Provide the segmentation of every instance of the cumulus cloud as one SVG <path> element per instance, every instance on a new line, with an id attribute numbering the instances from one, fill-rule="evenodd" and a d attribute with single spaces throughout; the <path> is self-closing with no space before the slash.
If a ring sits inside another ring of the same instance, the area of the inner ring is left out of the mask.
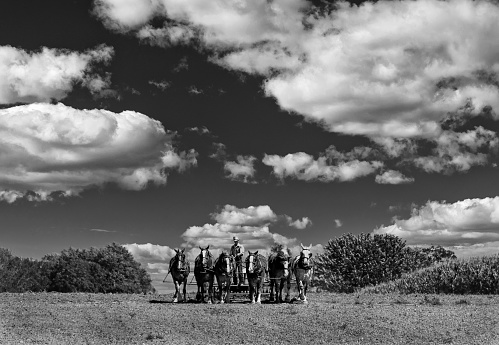
<path id="1" fill-rule="evenodd" d="M 414 182 L 414 178 L 407 177 L 402 174 L 401 172 L 392 170 L 388 170 L 379 175 L 378 174 L 375 178 L 375 182 L 379 184 L 406 184 Z"/>
<path id="2" fill-rule="evenodd" d="M 169 261 L 169 259 L 175 256 L 175 251 L 168 246 L 158 245 L 149 243 L 141 244 L 134 243 L 132 244 L 127 244 L 123 245 L 138 261 L 157 262 Z"/>
<path id="3" fill-rule="evenodd" d="M 184 240 L 183 245 L 191 249 L 200 246 L 205 246 L 210 245 L 210 247 L 218 250 L 231 248 L 233 236 L 238 236 L 246 250 L 258 250 L 263 252 L 268 251 L 273 244 L 281 244 L 287 247 L 292 247 L 298 245 L 297 238 L 289 238 L 280 234 L 270 231 L 270 227 L 277 222 L 284 221 L 290 226 L 297 227 L 304 227 L 312 223 L 308 217 L 304 217 L 300 220 L 294 220 L 290 217 L 286 215 L 277 215 L 268 205 L 254 206 L 250 206 L 246 208 L 241 208 L 231 205 L 225 205 L 221 210 L 210 215 L 217 222 L 214 224 L 205 224 L 201 226 L 191 226 L 181 235 Z"/>
<path id="4" fill-rule="evenodd" d="M 269 76 L 263 86 L 267 95 L 275 98 L 282 108 L 303 115 L 306 119 L 319 122 L 331 131 L 380 137 L 436 137 L 441 131 L 440 121 L 450 112 L 455 112 L 467 105 L 471 116 L 479 114 L 485 106 L 490 106 L 494 115 L 499 107 L 499 91 L 496 84 L 482 75 L 496 76 L 499 69 L 499 45 L 491 44 L 499 34 L 499 5 L 488 1 L 388 1 L 366 2 L 359 6 L 350 6 L 348 2 L 338 2 L 335 10 L 329 13 L 321 13 L 306 0 L 252 0 L 207 2 L 202 0 L 97 0 L 95 10 L 108 26 L 125 30 L 134 30 L 148 37 L 162 38 L 169 44 L 177 42 L 184 43 L 191 35 L 191 29 L 196 29 L 200 42 L 213 52 L 212 60 L 229 68 Z M 169 25 L 160 29 L 150 28 L 148 23 L 156 15 L 168 20 Z"/>
<path id="5" fill-rule="evenodd" d="M 92 70 L 95 63 L 106 63 L 110 61 L 114 52 L 113 48 L 103 45 L 96 48 L 82 53 L 44 47 L 38 52 L 30 52 L 9 46 L 0 46 L 0 104 L 28 103 L 63 99 L 73 88 L 75 83 L 80 83 L 94 93 L 98 93 L 110 86 L 110 75 L 100 75 Z"/>
<path id="6" fill-rule="evenodd" d="M 287 177 L 291 177 L 299 180 L 312 181 L 318 180 L 323 182 L 342 181 L 351 181 L 364 176 L 374 173 L 383 167 L 383 163 L 375 160 L 371 161 L 359 160 L 367 157 L 368 153 L 368 149 L 354 150 L 348 153 L 342 153 L 337 151 L 334 147 L 330 147 L 325 153 L 320 155 L 317 159 L 307 153 L 301 152 L 285 155 L 287 156 L 271 155 L 265 155 L 262 161 L 265 165 L 272 167 L 274 175 L 282 179 Z"/>
<path id="7" fill-rule="evenodd" d="M 499 14 L 499 7 L 491 2 L 481 1 L 382 1 L 350 7 L 347 3 L 340 3 L 337 11 L 311 22 L 313 28 L 300 46 L 306 56 L 302 67 L 294 73 L 282 74 L 268 80 L 264 86 L 267 94 L 275 97 L 282 108 L 297 112 L 309 119 L 324 122 L 331 130 L 350 134 L 381 135 L 392 137 L 436 136 L 441 131 L 438 122 L 449 112 L 458 110 L 468 102 L 472 104 L 472 113 L 477 114 L 487 105 L 499 110 L 499 91 L 496 86 L 488 84 L 478 78 L 476 72 L 480 70 L 497 73 L 499 46 L 487 44 L 499 31 L 499 25 L 496 19 Z M 448 87 L 440 82 L 446 78 L 460 78 L 460 84 Z"/>
<path id="8" fill-rule="evenodd" d="M 239 181 L 247 183 L 251 182 L 256 172 L 254 165 L 255 160 L 256 162 L 256 157 L 252 156 L 247 156 L 237 155 L 237 162 L 233 161 L 229 161 L 225 162 L 224 169 L 228 174 L 228 178 L 235 181 Z"/>
<path id="9" fill-rule="evenodd" d="M 406 219 L 399 219 L 395 218 L 392 225 L 379 227 L 372 232 L 382 234 L 386 233 L 398 236 L 406 240 L 409 245 L 427 245 L 431 244 L 459 248 L 462 254 L 466 252 L 468 256 L 472 253 L 478 253 L 480 249 L 493 242 L 499 242 L 499 197 L 479 199 L 467 199 L 453 203 L 430 201 L 420 208 L 414 207 L 410 218 Z"/>
<path id="10" fill-rule="evenodd" d="M 175 45 L 184 44 L 188 44 L 194 39 L 196 34 L 194 29 L 184 25 L 179 25 L 160 28 L 155 28 L 149 25 L 147 25 L 139 30 L 137 34 L 138 38 L 152 45 L 163 47 L 167 47 Z"/>
<path id="11" fill-rule="evenodd" d="M 307 217 L 303 217 L 301 220 L 299 219 L 293 221 L 291 217 L 288 217 L 288 225 L 297 229 L 305 229 L 307 226 L 312 225 L 312 221 Z"/>
<path id="12" fill-rule="evenodd" d="M 1 199 L 11 202 L 24 195 L 30 200 L 50 200 L 52 193 L 57 192 L 63 195 L 75 195 L 92 186 L 102 186 L 108 183 L 114 183 L 125 189 L 132 190 L 142 190 L 149 184 L 162 185 L 166 183 L 168 170 L 173 169 L 182 171 L 196 164 L 196 151 L 176 152 L 171 142 L 172 135 L 166 132 L 160 122 L 152 119 L 143 114 L 132 111 L 117 113 L 105 110 L 79 110 L 60 104 L 55 105 L 37 103 L 33 104 L 0 109 L 0 181 Z"/>
<path id="13" fill-rule="evenodd" d="M 241 208 L 231 205 L 225 205 L 223 209 L 219 212 L 212 214 L 212 218 L 221 224 L 245 226 L 259 226 L 274 222 L 279 218 L 270 207 L 266 205 L 258 206 L 250 206 L 246 208 Z"/>
<path id="14" fill-rule="evenodd" d="M 479 165 L 485 165 L 488 161 L 488 155 L 492 152 L 496 152 L 499 145 L 499 140 L 495 132 L 487 130 L 482 127 L 478 127 L 473 130 L 465 132 L 460 132 L 444 131 L 436 140 L 436 146 L 433 150 L 432 155 L 414 158 L 413 164 L 427 172 L 439 172 L 450 173 L 456 171 L 468 171 L 472 166 Z"/>

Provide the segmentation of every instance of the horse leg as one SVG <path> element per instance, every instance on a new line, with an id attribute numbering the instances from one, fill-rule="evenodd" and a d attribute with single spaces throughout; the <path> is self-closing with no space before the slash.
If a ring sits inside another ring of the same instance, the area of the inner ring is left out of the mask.
<path id="1" fill-rule="evenodd" d="M 273 302 L 275 297 L 274 294 L 274 288 L 276 281 L 275 279 L 271 278 L 270 279 L 270 292 L 269 301 L 272 302 Z"/>
<path id="2" fill-rule="evenodd" d="M 213 291 L 214 277 L 212 276 L 209 281 L 208 290 L 208 299 L 207 303 L 210 304 L 212 304 L 214 302 L 213 297 Z"/>
<path id="3" fill-rule="evenodd" d="M 250 296 L 251 304 L 255 304 L 255 287 L 254 282 L 249 281 L 249 279 L 248 278 L 248 283 L 250 287 Z"/>
<path id="4" fill-rule="evenodd" d="M 290 296 L 291 288 L 291 274 L 288 274 L 288 277 L 286 278 L 287 290 L 285 300 L 285 302 L 290 302 L 291 300 Z"/>
<path id="5" fill-rule="evenodd" d="M 256 302 L 257 304 L 261 304 L 261 282 L 259 282 L 261 281 L 257 282 L 256 287 Z"/>
<path id="6" fill-rule="evenodd" d="M 304 285 L 302 280 L 300 278 L 297 282 L 298 290 L 300 299 L 303 301 L 305 299 L 304 292 Z"/>
<path id="7" fill-rule="evenodd" d="M 219 295 L 220 303 L 223 304 L 225 303 L 226 293 L 226 285 L 224 281 L 222 279 L 222 281 L 218 283 L 219 291 Z"/>
<path id="8" fill-rule="evenodd" d="M 178 302 L 178 298 L 180 287 L 180 286 L 179 282 L 175 279 L 174 278 L 175 293 L 173 297 L 173 303 L 177 303 Z"/>
<path id="9" fill-rule="evenodd" d="M 183 282 L 183 302 L 187 302 L 186 293 L 187 277 L 186 277 Z"/>
<path id="10" fill-rule="evenodd" d="M 283 299 L 282 295 L 284 286 L 284 278 L 281 278 L 279 281 L 279 286 L 278 301 L 279 303 L 283 303 L 284 302 Z"/>
<path id="11" fill-rule="evenodd" d="M 198 302 L 202 301 L 203 295 L 203 284 L 205 283 L 198 283 L 197 286 L 198 290 L 197 288 L 196 301 Z"/>
<path id="12" fill-rule="evenodd" d="M 230 290 L 231 282 L 230 277 L 227 277 L 226 286 L 226 298 L 225 298 L 227 303 L 231 302 L 230 301 Z"/>

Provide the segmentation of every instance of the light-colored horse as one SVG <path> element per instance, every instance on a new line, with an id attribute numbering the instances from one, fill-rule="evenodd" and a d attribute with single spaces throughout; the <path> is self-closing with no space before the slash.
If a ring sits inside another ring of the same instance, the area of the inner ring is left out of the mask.
<path id="1" fill-rule="evenodd" d="M 307 303 L 307 289 L 312 279 L 314 271 L 314 265 L 312 257 L 311 249 L 312 245 L 305 247 L 300 243 L 302 249 L 299 255 L 294 258 L 291 264 L 291 268 L 295 276 L 297 286 L 300 300 Z"/>
<path id="2" fill-rule="evenodd" d="M 249 288 L 249 296 L 252 304 L 256 303 L 261 304 L 261 290 L 268 270 L 266 258 L 262 255 L 258 254 L 258 251 L 252 253 L 250 250 L 245 262 Z"/>
<path id="3" fill-rule="evenodd" d="M 170 261 L 169 268 L 169 272 L 171 273 L 175 287 L 175 293 L 173 298 L 173 302 L 176 303 L 178 302 L 178 296 L 180 295 L 182 301 L 186 302 L 186 291 L 187 279 L 190 273 L 190 263 L 186 259 L 184 253 L 185 249 L 174 249 L 176 254 Z M 180 288 L 183 283 L 183 299 L 181 293 Z"/>
<path id="4" fill-rule="evenodd" d="M 196 296 L 196 301 L 204 302 L 204 297 L 206 290 L 206 285 L 208 285 L 208 299 L 207 303 L 213 303 L 213 287 L 214 275 L 212 259 L 212 255 L 209 251 L 209 245 L 205 248 L 199 247 L 201 251 L 199 255 L 196 257 L 195 262 L 194 273 L 198 288 Z"/>
<path id="5" fill-rule="evenodd" d="M 230 301 L 230 289 L 233 271 L 234 269 L 234 262 L 233 258 L 227 252 L 223 251 L 220 255 L 215 261 L 214 268 L 214 273 L 216 277 L 219 291 L 220 304 Z"/>

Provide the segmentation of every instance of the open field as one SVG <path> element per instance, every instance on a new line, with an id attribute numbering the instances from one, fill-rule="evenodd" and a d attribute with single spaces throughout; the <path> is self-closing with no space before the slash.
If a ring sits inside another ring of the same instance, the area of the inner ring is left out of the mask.
<path id="1" fill-rule="evenodd" d="M 314 293 L 309 294 L 309 303 L 251 305 L 242 300 L 223 305 L 217 304 L 212 305 L 190 303 L 170 304 L 171 295 L 146 295 L 31 293 L 18 294 L 4 293 L 0 295 L 0 344 L 220 344 L 419 344 L 499 344 L 499 296 L 419 295 L 369 295 Z"/>

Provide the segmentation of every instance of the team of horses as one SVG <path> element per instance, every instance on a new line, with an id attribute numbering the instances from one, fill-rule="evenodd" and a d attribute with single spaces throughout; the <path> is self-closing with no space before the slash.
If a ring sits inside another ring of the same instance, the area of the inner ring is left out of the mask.
<path id="1" fill-rule="evenodd" d="M 268 276 L 270 288 L 270 302 L 289 302 L 292 276 L 295 277 L 300 301 L 307 303 L 307 290 L 312 278 L 314 269 L 311 248 L 301 245 L 301 253 L 297 256 L 293 257 L 285 250 L 275 253 L 271 253 L 268 258 L 258 253 L 249 251 L 245 261 L 249 290 L 249 296 L 251 303 L 261 303 L 261 295 L 264 283 Z M 197 288 L 196 300 L 199 302 L 214 303 L 214 290 L 215 278 L 217 284 L 220 303 L 227 303 L 230 299 L 230 288 L 236 263 L 231 255 L 224 250 L 215 260 L 208 247 L 199 247 L 200 251 L 194 262 L 194 276 L 196 280 Z M 180 300 L 186 302 L 186 288 L 188 277 L 190 273 L 190 264 L 184 253 L 184 249 L 175 249 L 176 254 L 170 261 L 169 271 L 173 279 L 176 291 L 172 302 L 178 302 L 180 295 Z M 285 283 L 287 287 L 287 293 L 284 299 L 282 295 Z M 207 300 L 204 299 L 207 293 Z"/>

